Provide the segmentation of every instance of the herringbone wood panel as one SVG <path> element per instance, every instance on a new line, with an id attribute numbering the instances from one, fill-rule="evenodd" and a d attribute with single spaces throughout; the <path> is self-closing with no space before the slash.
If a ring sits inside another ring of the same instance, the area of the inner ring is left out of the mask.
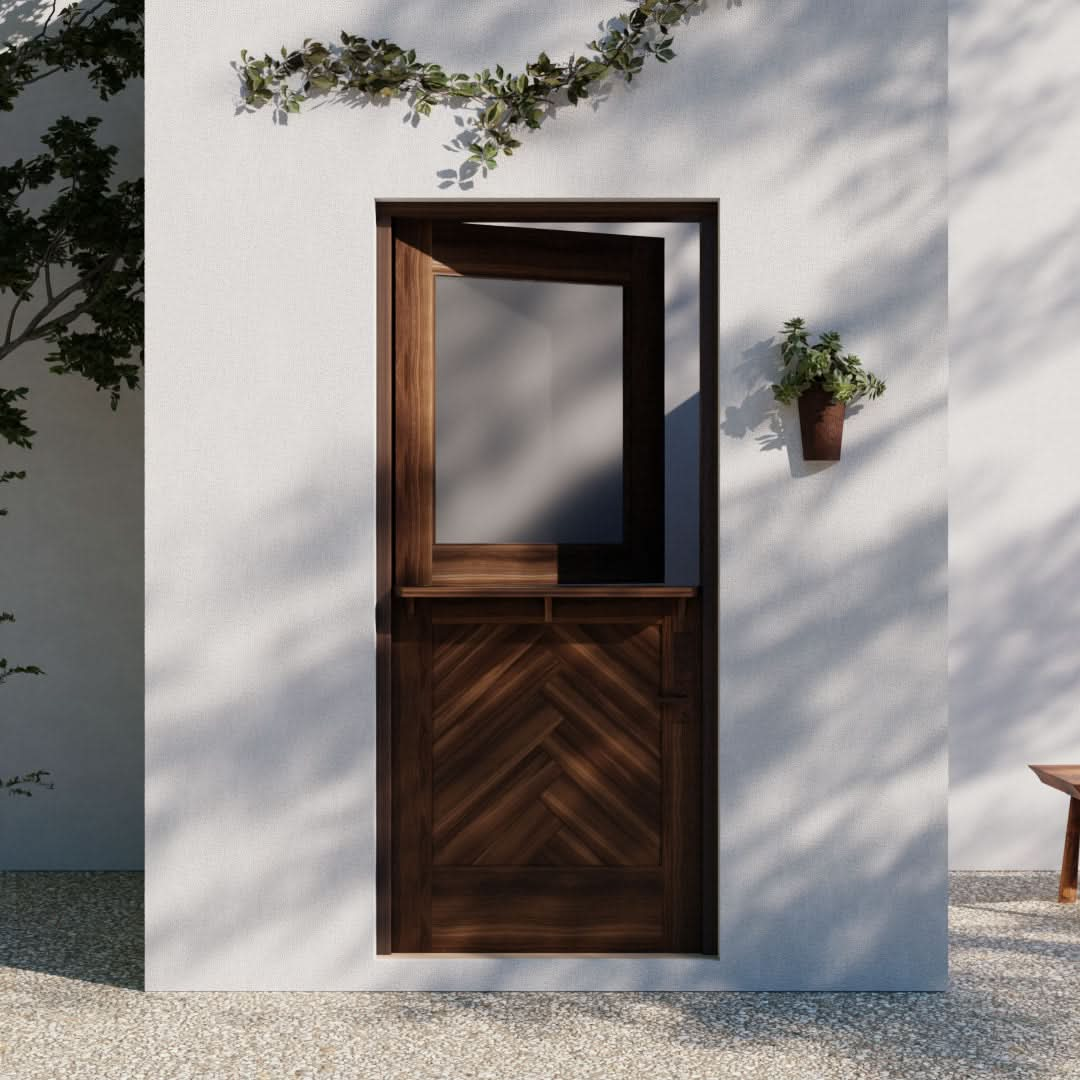
<path id="1" fill-rule="evenodd" d="M 656 700 L 660 676 L 660 637 L 658 625 L 576 625 L 441 624 L 433 628 L 433 858 L 440 866 L 654 866 L 660 864 L 661 823 L 660 710 Z"/>

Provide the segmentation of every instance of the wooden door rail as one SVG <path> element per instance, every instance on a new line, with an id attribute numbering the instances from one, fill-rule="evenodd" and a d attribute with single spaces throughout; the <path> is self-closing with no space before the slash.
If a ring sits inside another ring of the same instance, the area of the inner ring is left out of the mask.
<path id="1" fill-rule="evenodd" d="M 409 617 L 414 616 L 417 602 L 448 601 L 447 607 L 453 607 L 453 601 L 469 602 L 478 600 L 535 602 L 542 604 L 535 612 L 519 609 L 512 619 L 501 606 L 490 615 L 496 621 L 544 622 L 593 619 L 582 613 L 581 605 L 571 603 L 578 600 L 607 599 L 639 602 L 616 617 L 615 621 L 654 621 L 670 613 L 674 619 L 674 630 L 685 630 L 687 607 L 700 591 L 696 586 L 643 585 L 639 584 L 617 585 L 607 584 L 583 585 L 532 584 L 398 586 L 395 595 L 404 601 Z M 613 616 L 606 607 L 603 621 L 610 621 Z M 572 614 L 562 604 L 565 600 L 574 610 Z M 557 620 L 555 604 L 560 603 Z"/>
<path id="2" fill-rule="evenodd" d="M 396 595 L 405 599 L 540 598 L 623 598 L 688 599 L 696 597 L 698 590 L 695 586 L 635 585 L 604 585 L 457 585 L 401 586 L 396 589 Z"/>

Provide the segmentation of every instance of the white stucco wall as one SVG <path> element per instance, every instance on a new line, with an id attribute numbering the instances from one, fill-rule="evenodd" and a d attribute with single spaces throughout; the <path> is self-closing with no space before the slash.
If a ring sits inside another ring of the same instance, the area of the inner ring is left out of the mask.
<path id="1" fill-rule="evenodd" d="M 27 346 L 0 363 L 0 387 L 28 386 L 29 425 L 38 431 L 31 452 L 0 444 L 0 467 L 27 470 L 27 479 L 0 487 L 0 504 L 10 510 L 0 524 L 0 609 L 14 611 L 18 622 L 0 626 L 0 656 L 45 668 L 46 677 L 11 679 L 0 690 L 0 776 L 47 768 L 56 787 L 31 799 L 0 797 L 0 869 L 139 869 L 143 861 L 143 594 L 142 401 L 139 393 L 125 392 L 118 412 L 110 413 L 108 396 L 77 376 L 56 377 L 43 362 L 47 346 Z M 104 104 L 80 74 L 54 76 L 24 91 L 12 112 L 0 112 L 0 165 L 43 152 L 40 137 L 59 116 L 101 116 L 100 141 L 118 146 L 118 180 L 140 175 L 142 167 L 142 85 L 134 85 Z M 0 41 L 28 29 L 25 17 L 32 5 L 0 5 Z M 0 326 L 6 325 L 12 299 L 0 296 Z"/>
<path id="2" fill-rule="evenodd" d="M 1050 868 L 1059 862 L 1064 800 L 1028 775 L 1027 760 L 1076 759 L 1080 722 L 1076 709 L 1080 563 L 1073 537 L 1076 393 L 1065 378 L 1077 307 L 1072 301 L 1076 70 L 1069 48 L 1079 29 L 1073 3 L 951 0 L 951 611 L 952 637 L 950 863 L 954 868 Z M 853 60 L 891 35 L 900 16 L 872 7 L 849 29 L 839 3 L 807 40 L 823 51 L 812 97 L 793 110 L 797 80 L 814 73 L 807 46 L 792 47 L 805 61 L 781 76 L 771 50 L 793 42 L 810 9 L 798 3 L 771 17 L 754 2 L 730 11 L 714 7 L 712 41 L 700 22 L 679 61 L 639 88 L 592 118 L 566 113 L 478 194 L 721 194 L 727 275 L 722 293 L 728 434 L 765 415 L 762 394 L 743 411 L 738 387 L 755 381 L 752 371 L 734 375 L 731 348 L 767 334 L 792 305 L 841 323 L 858 298 L 841 285 L 852 250 L 868 266 L 914 220 L 920 190 L 879 164 L 870 184 L 854 185 L 869 160 L 888 163 L 912 150 L 894 130 L 872 131 L 877 100 L 900 106 L 906 68 L 892 56 L 876 78 Z M 0 383 L 32 386 L 32 421 L 40 432 L 32 454 L 8 453 L 31 477 L 0 492 L 12 513 L 0 526 L 4 552 L 0 599 L 20 620 L 3 628 L 5 654 L 44 664 L 48 679 L 13 681 L 3 690 L 0 761 L 52 768 L 58 788 L 34 800 L 6 799 L 0 819 L 0 867 L 123 869 L 142 860 L 141 583 L 130 576 L 142 559 L 141 401 L 130 395 L 116 416 L 82 381 L 50 377 L 34 355 L 7 362 Z M 322 5 L 301 23 L 282 4 L 264 16 L 262 4 L 214 17 L 226 43 L 199 53 L 208 85 L 186 138 L 199 144 L 207 117 L 218 141 L 255 140 L 260 158 L 299 176 L 296 138 L 330 153 L 319 174 L 363 157 L 400 117 L 398 108 L 302 119 L 286 132 L 270 131 L 262 120 L 227 122 L 218 110 L 233 88 L 218 66 L 236 43 L 263 44 L 320 28 L 379 26 L 418 43 L 433 5 L 395 12 Z M 137 89 L 104 106 L 74 77 L 49 80 L 25 93 L 16 112 L 0 116 L 5 157 L 34 153 L 41 130 L 60 112 L 104 114 L 106 136 L 121 146 L 124 171 L 137 172 L 141 156 L 141 105 Z M 526 31 L 520 13 L 473 4 L 440 54 L 467 62 L 526 55 L 558 37 L 569 50 L 582 35 L 571 5 L 555 9 L 549 25 Z M 560 186 L 552 178 L 598 124 L 610 153 L 647 161 L 644 181 L 617 178 L 614 162 L 593 186 L 576 174 Z M 632 115 L 646 100 L 652 118 L 671 118 L 682 146 L 701 128 L 705 149 L 671 157 L 630 142 Z M 366 184 L 355 197 L 340 180 L 332 186 L 346 220 L 368 229 L 371 193 L 431 195 L 436 187 L 415 176 L 410 183 Z M 177 188 L 195 173 L 178 165 L 159 204 L 161 230 L 190 229 Z M 690 121 L 680 95 L 705 71 L 718 103 Z M 441 167 L 436 126 L 393 143 L 404 162 L 420 150 Z M 791 201 L 814 212 L 785 237 L 769 214 Z M 824 140 L 832 148 L 807 177 L 794 173 L 794 155 Z M 249 180 L 228 197 L 248 199 L 244 220 L 249 227 L 269 185 Z M 209 243 L 222 305 L 231 302 L 223 241 Z M 849 226 L 892 198 L 897 200 L 889 221 Z M 853 199 L 817 221 L 831 185 Z M 928 11 L 909 25 L 904 43 L 931 33 Z M 256 331 L 268 315 L 251 297 L 246 327 Z M 287 214 L 296 233 L 311 208 L 304 200 Z M 222 174 L 205 197 L 212 203 L 233 180 Z M 857 121 L 849 138 L 829 140 L 851 116 Z M 732 477 L 732 440 L 724 439 L 725 479 Z M 887 306 L 888 275 L 882 272 L 878 308 Z M 740 234 L 745 240 L 740 263 L 729 245 Z M 767 508 L 784 498 L 775 476 Z M 341 226 L 323 223 L 319 235 L 339 237 Z M 864 414 L 868 427 L 883 418 L 877 406 Z M 204 174 L 212 166 L 210 146 L 201 149 Z M 831 80 L 823 74 L 836 57 L 843 62 Z M 704 158 L 710 161 L 707 183 L 696 176 Z M 765 218 L 760 254 L 751 240 Z M 544 177 L 523 180 L 540 159 Z M 908 238 L 932 234 L 936 219 Z M 816 294 L 801 291 L 819 272 Z M 152 11 L 152 22 L 181 13 Z M 759 195 L 752 181 L 769 176 Z"/>
<path id="3" fill-rule="evenodd" d="M 946 437 L 945 432 L 945 5 L 823 0 L 712 6 L 678 42 L 679 61 L 613 93 L 599 110 L 564 111 L 497 173 L 465 194 L 496 198 L 718 198 L 721 259 L 721 943 L 719 960 L 377 960 L 374 953 L 373 483 L 374 199 L 462 195 L 442 177 L 454 120 L 441 113 L 413 131 L 400 108 L 318 108 L 284 126 L 234 112 L 237 84 L 226 63 L 242 46 L 259 49 L 348 29 L 392 38 L 462 69 L 572 52 L 611 9 L 608 3 L 367 2 L 148 5 L 149 347 L 154 369 L 147 396 L 147 986 L 161 988 L 561 987 L 940 988 L 945 982 Z M 791 440 L 792 416 L 769 428 L 767 340 L 784 318 L 800 312 L 822 330 L 835 325 L 890 383 L 887 398 L 850 419 L 839 466 L 806 468 Z"/>
<path id="4" fill-rule="evenodd" d="M 951 735 L 950 861 L 953 868 L 1056 868 L 1060 863 L 1066 808 L 1064 796 L 1038 784 L 1025 763 L 1080 762 L 1080 393 L 1074 373 L 1080 328 L 1077 174 L 1080 167 L 1080 73 L 1075 44 L 1080 38 L 1080 8 L 1069 0 L 979 2 L 953 0 L 951 7 L 950 503 Z"/>

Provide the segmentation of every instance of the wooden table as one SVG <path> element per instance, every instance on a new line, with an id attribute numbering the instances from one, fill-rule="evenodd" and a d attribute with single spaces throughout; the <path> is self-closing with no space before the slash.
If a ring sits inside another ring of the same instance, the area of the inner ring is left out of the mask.
<path id="1" fill-rule="evenodd" d="M 1058 898 L 1060 903 L 1073 903 L 1077 902 L 1078 882 L 1078 864 L 1080 860 L 1080 765 L 1029 765 L 1042 782 L 1067 794 L 1070 798 Z"/>

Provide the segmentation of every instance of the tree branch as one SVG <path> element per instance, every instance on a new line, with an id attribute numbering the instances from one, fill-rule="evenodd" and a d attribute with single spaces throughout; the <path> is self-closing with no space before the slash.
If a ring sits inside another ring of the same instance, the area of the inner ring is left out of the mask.
<path id="1" fill-rule="evenodd" d="M 104 278 L 120 258 L 119 253 L 113 253 L 100 261 L 96 267 L 59 293 L 41 308 L 16 338 L 7 337 L 0 349 L 0 360 L 28 341 L 45 339 L 53 330 L 69 324 L 90 311 L 100 298 L 104 288 L 102 283 L 92 284 L 94 278 Z M 67 299 L 81 290 L 87 297 L 71 310 L 42 324 L 43 320 Z"/>
<path id="2" fill-rule="evenodd" d="M 89 294 L 89 282 L 94 276 L 106 274 L 119 258 L 119 253 L 112 253 L 98 262 L 93 269 L 56 295 L 54 299 L 43 306 L 40 310 L 30 321 L 24 330 L 23 334 L 32 334 L 40 325 L 43 319 L 53 311 L 68 297 L 79 291 L 83 291 Z"/>
<path id="3" fill-rule="evenodd" d="M 121 86 L 133 72 L 130 60 L 120 54 L 112 56 L 105 37 L 111 32 L 131 35 L 141 46 L 143 26 L 141 11 L 135 16 L 136 5 L 125 5 L 118 11 L 109 11 L 110 7 L 119 7 L 118 0 L 100 0 L 85 8 L 76 3 L 64 8 L 56 20 L 59 0 L 52 0 L 49 12 L 38 32 L 18 45 L 10 44 L 0 40 L 0 60 L 4 69 L 5 111 L 11 108 L 10 103 L 25 87 L 41 81 L 59 72 L 81 68 L 92 68 L 91 76 L 103 97 L 107 95 L 102 83 L 114 93 L 119 86 L 109 86 L 115 78 Z M 55 63 L 46 70 L 23 76 L 23 72 L 34 72 L 42 63 Z M 138 34 L 126 28 L 137 25 Z M 67 36 L 75 48 L 68 48 Z M 102 76 L 102 66 L 109 70 Z"/>
<path id="4" fill-rule="evenodd" d="M 39 32 L 33 40 L 38 40 L 43 39 L 46 35 L 50 24 L 55 16 L 58 0 L 53 0 L 50 11 L 46 19 Z"/>
<path id="5" fill-rule="evenodd" d="M 72 22 L 73 25 L 78 25 L 87 20 L 101 8 L 105 6 L 111 0 L 98 0 L 98 2 L 91 7 L 84 10 L 80 9 L 77 15 Z"/>
<path id="6" fill-rule="evenodd" d="M 62 66 L 56 66 L 46 71 L 34 76 L 21 81 L 21 86 L 26 86 L 34 84 L 62 70 Z"/>
<path id="7" fill-rule="evenodd" d="M 27 293 L 21 294 L 10 311 L 4 343 L 5 351 L 1 356 L 12 350 L 5 347 L 11 345 L 13 350 L 11 334 L 13 330 L 15 314 L 29 291 L 38 280 L 44 268 L 48 302 L 53 305 L 60 302 L 64 297 L 56 298 L 53 294 L 50 269 L 50 264 L 59 242 L 65 235 L 75 215 L 76 206 L 73 202 L 66 215 L 62 226 L 55 232 L 35 270 L 33 279 L 27 289 Z M 66 191 L 62 192 L 61 196 L 74 196 L 78 189 L 78 180 L 76 176 Z M 26 182 L 24 178 L 20 196 L 26 189 Z M 27 329 L 33 328 L 33 320 Z M 48 307 L 44 312 L 48 314 Z"/>
<path id="8" fill-rule="evenodd" d="M 16 312 L 24 299 L 24 294 L 19 294 L 13 305 L 8 318 L 3 346 L 4 350 L 12 341 L 12 335 Z M 0 355 L 4 355 L 1 350 Z"/>

